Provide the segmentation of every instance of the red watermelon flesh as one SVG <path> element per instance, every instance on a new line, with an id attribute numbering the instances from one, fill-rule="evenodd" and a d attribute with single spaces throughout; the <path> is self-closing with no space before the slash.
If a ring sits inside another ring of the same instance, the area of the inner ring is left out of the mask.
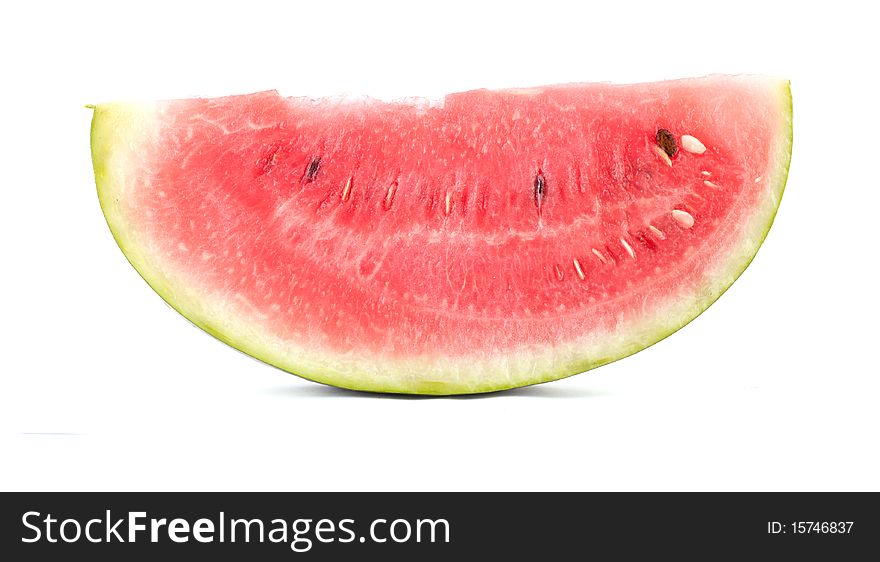
<path id="1" fill-rule="evenodd" d="M 716 76 L 638 85 L 582 84 L 451 94 L 441 102 L 284 98 L 273 92 L 221 98 L 97 105 L 92 126 L 92 151 L 100 200 L 111 230 L 131 263 L 165 300 L 200 327 L 253 356 L 309 379 L 354 389 L 431 394 L 482 392 L 559 379 L 634 353 L 682 327 L 715 300 L 749 264 L 772 223 L 786 179 L 791 147 L 791 108 L 788 81 L 773 78 Z"/>

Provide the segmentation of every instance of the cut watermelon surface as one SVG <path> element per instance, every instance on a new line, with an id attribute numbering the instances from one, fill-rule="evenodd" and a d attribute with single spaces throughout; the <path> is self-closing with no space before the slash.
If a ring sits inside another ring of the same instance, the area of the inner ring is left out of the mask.
<path id="1" fill-rule="evenodd" d="M 131 264 L 168 303 L 210 334 L 256 358 L 309 379 L 346 388 L 387 392 L 438 394 L 485 392 L 548 381 L 579 373 L 637 352 L 679 329 L 713 303 L 750 263 L 773 221 L 786 180 L 792 142 L 790 89 L 786 80 L 763 77 L 711 77 L 635 85 L 579 84 L 452 94 L 437 102 L 286 98 L 272 92 L 221 98 L 96 105 L 92 125 L 92 153 L 100 203 L 113 234 Z"/>

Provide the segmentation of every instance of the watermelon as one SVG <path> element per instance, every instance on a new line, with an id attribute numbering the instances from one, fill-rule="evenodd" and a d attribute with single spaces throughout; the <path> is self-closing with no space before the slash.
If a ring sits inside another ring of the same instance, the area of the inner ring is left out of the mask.
<path id="1" fill-rule="evenodd" d="M 94 105 L 91 144 L 99 201 L 113 235 L 131 264 L 164 300 L 199 327 L 245 353 L 307 379 L 351 389 L 400 393 L 449 394 L 494 391 L 567 377 L 633 354 L 681 328 L 715 301 L 748 266 L 772 224 L 786 181 L 792 142 L 790 87 L 785 79 L 752 76 L 713 76 L 646 84 L 575 84 L 450 94 L 441 100 L 408 99 L 388 103 L 368 98 L 285 98 L 272 91 L 224 98 Z"/>

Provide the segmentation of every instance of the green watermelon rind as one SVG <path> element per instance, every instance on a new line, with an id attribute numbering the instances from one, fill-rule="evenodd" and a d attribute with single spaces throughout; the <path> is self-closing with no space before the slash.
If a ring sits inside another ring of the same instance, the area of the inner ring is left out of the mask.
<path id="1" fill-rule="evenodd" d="M 562 342 L 552 348 L 528 350 L 490 358 L 455 358 L 433 357 L 408 360 L 362 357 L 337 357 L 327 350 L 300 348 L 296 343 L 280 341 L 229 310 L 222 296 L 204 294 L 180 275 L 163 266 L 161 256 L 150 253 L 150 242 L 138 239 L 138 233 L 126 224 L 127 208 L 127 177 L 138 172 L 138 151 L 159 133 L 154 127 L 157 104 L 120 103 L 95 105 L 91 131 L 92 156 L 99 201 L 111 232 L 124 255 L 145 281 L 173 308 L 197 326 L 227 344 L 259 360 L 312 381 L 355 390 L 377 392 L 440 395 L 490 392 L 562 379 L 625 358 L 673 334 L 702 313 L 724 293 L 751 263 L 773 224 L 787 179 L 792 149 L 792 101 L 789 81 L 778 81 L 779 118 L 774 165 L 761 203 L 742 230 L 741 241 L 707 276 L 704 285 L 671 299 L 649 317 L 635 324 L 621 326 L 613 333 L 593 335 L 590 341 Z"/>

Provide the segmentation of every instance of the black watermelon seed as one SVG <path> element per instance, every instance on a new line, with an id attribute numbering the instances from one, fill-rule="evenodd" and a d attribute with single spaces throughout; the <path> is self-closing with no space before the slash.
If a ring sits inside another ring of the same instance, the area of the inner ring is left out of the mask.
<path id="1" fill-rule="evenodd" d="M 305 175 L 305 181 L 310 182 L 314 181 L 318 172 L 320 166 L 321 158 L 318 156 L 314 156 L 310 161 L 307 167 Z"/>
<path id="2" fill-rule="evenodd" d="M 540 208 L 544 197 L 546 193 L 546 180 L 542 173 L 539 172 L 536 176 L 534 182 L 534 198 L 536 206 Z"/>
<path id="3" fill-rule="evenodd" d="M 673 157 L 678 153 L 678 147 L 673 134 L 669 130 L 661 128 L 657 130 L 656 137 L 657 143 L 671 159 Z"/>

